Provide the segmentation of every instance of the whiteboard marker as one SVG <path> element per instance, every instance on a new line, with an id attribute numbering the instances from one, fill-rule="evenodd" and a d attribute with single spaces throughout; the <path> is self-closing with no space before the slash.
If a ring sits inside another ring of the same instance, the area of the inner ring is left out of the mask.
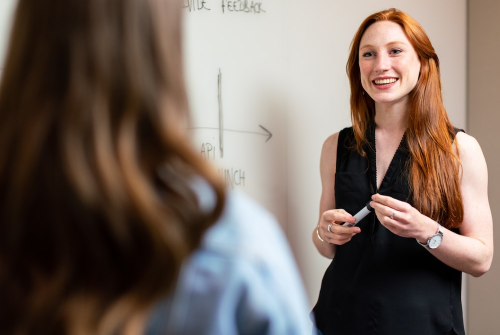
<path id="1" fill-rule="evenodd" d="M 354 215 L 355 221 L 356 222 L 352 223 L 345 222 L 341 225 L 346 226 L 352 227 L 354 226 L 372 211 L 373 209 L 370 205 L 370 201 L 369 201 L 364 208 L 359 211 L 356 215 Z"/>

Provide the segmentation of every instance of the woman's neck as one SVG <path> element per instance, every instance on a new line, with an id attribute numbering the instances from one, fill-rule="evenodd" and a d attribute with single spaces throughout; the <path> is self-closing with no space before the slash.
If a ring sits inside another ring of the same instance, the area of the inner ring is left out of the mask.
<path id="1" fill-rule="evenodd" d="M 407 127 L 407 103 L 382 104 L 376 103 L 375 106 L 375 120 L 376 128 L 380 129 L 384 131 L 391 132 L 400 133 L 405 131 Z"/>

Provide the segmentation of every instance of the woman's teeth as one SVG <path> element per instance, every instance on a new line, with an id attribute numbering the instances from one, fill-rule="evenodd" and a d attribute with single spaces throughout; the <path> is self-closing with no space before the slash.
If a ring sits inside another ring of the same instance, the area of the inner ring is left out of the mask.
<path id="1" fill-rule="evenodd" d="M 397 81 L 397 78 L 392 78 L 388 79 L 384 79 L 378 80 L 374 80 L 374 83 L 377 85 L 385 85 L 393 83 Z"/>

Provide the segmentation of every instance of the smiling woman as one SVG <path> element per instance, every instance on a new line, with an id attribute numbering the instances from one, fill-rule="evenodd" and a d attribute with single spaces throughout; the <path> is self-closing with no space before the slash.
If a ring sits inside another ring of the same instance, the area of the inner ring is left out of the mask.
<path id="1" fill-rule="evenodd" d="M 442 101 L 439 60 L 423 28 L 407 14 L 394 8 L 370 15 L 360 26 L 352 42 L 347 68 L 351 90 L 351 112 L 352 126 L 330 136 L 324 143 L 320 165 L 322 184 L 319 221 L 313 233 L 313 241 L 320 254 L 333 259 L 324 276 L 318 300 L 314 312 L 318 328 L 323 335 L 376 334 L 465 334 L 461 301 L 461 277 L 462 271 L 478 277 L 490 269 L 493 253 L 492 220 L 487 191 L 487 170 L 484 157 L 476 140 L 451 125 Z M 373 211 L 353 227 L 336 224 L 344 222 L 355 223 L 353 215 L 370 200 Z"/>

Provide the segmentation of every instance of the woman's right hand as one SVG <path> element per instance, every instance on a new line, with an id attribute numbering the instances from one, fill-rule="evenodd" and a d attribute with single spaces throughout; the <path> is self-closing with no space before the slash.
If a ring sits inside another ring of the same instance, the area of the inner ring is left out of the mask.
<path id="1" fill-rule="evenodd" d="M 355 226 L 351 227 L 342 225 L 343 222 L 353 223 L 355 222 L 355 218 L 344 210 L 342 209 L 334 209 L 323 212 L 320 218 L 318 226 L 318 231 L 322 239 L 326 242 L 337 245 L 342 245 L 350 241 L 353 236 L 361 232 L 360 228 Z"/>

